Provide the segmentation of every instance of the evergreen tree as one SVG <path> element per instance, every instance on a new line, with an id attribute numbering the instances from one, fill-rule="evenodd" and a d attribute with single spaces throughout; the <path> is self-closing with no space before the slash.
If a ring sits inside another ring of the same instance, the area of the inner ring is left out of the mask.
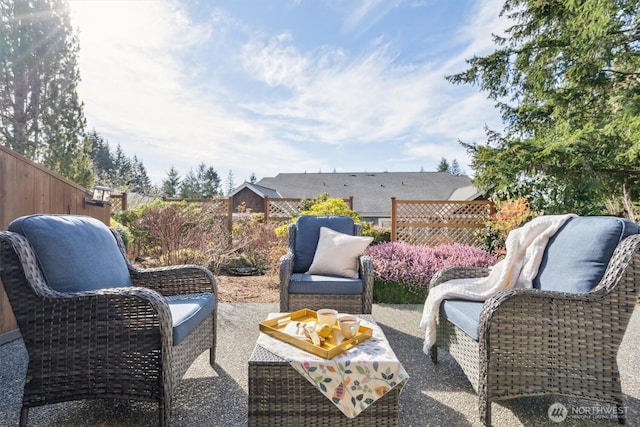
<path id="1" fill-rule="evenodd" d="M 449 173 L 452 175 L 456 176 L 460 176 L 464 174 L 460 167 L 458 162 L 457 159 L 453 159 L 448 169 Z"/>
<path id="2" fill-rule="evenodd" d="M 213 167 L 207 166 L 201 162 L 195 172 L 192 168 L 187 174 L 186 174 L 180 186 L 180 197 L 185 198 L 200 198 L 207 199 L 220 195 L 220 179 L 217 173 Z"/>
<path id="3" fill-rule="evenodd" d="M 93 164 L 93 171 L 98 183 L 109 186 L 113 186 L 115 175 L 115 168 L 113 156 L 108 142 L 94 129 L 87 134 L 87 138 L 92 143 L 91 153 L 91 157 Z"/>
<path id="4" fill-rule="evenodd" d="M 180 188 L 180 197 L 185 199 L 198 198 L 202 198 L 202 190 L 198 178 L 192 168 L 188 173 L 187 173 L 182 181 Z"/>
<path id="5" fill-rule="evenodd" d="M 61 0 L 0 0 L 0 143 L 82 185 L 90 186 L 93 180 L 90 156 L 90 145 L 84 137 L 85 122 L 82 105 L 77 96 L 79 77 L 77 61 L 78 41 L 72 30 L 67 4 Z"/>
<path id="6" fill-rule="evenodd" d="M 127 157 L 119 144 L 118 143 L 115 154 L 113 158 L 114 168 L 113 185 L 126 191 L 128 189 L 132 179 L 132 165 L 131 160 Z"/>
<path id="7" fill-rule="evenodd" d="M 132 162 L 131 161 L 132 171 L 130 185 L 130 191 L 142 194 L 150 194 L 152 187 L 150 179 L 148 176 L 146 169 L 142 162 L 134 155 Z"/>
<path id="8" fill-rule="evenodd" d="M 445 158 L 441 158 L 440 162 L 437 167 L 437 172 L 448 172 L 450 168 L 450 166 L 448 162 Z"/>
<path id="9" fill-rule="evenodd" d="M 605 206 L 614 199 L 630 202 L 640 196 L 640 2 L 636 0 L 509 0 L 504 3 L 502 14 L 508 16 L 513 23 L 504 36 L 494 36 L 496 50 L 487 56 L 470 58 L 467 71 L 448 77 L 451 82 L 476 84 L 498 103 L 506 128 L 502 133 L 489 129 L 487 143 L 463 144 L 471 155 L 475 174 L 474 182 L 478 188 L 492 189 L 498 197 L 536 196 L 530 200 L 535 211 L 550 213 L 570 211 L 580 214 L 595 214 L 606 212 Z"/>
<path id="10" fill-rule="evenodd" d="M 201 198 L 212 198 L 215 196 L 220 195 L 220 179 L 217 173 L 213 167 L 208 167 L 202 162 L 198 167 L 197 178 L 199 185 Z"/>
<path id="11" fill-rule="evenodd" d="M 161 189 L 161 194 L 165 197 L 170 198 L 174 198 L 178 196 L 181 184 L 181 180 L 179 174 L 173 165 L 172 165 L 170 170 L 167 173 L 167 177 L 162 180 Z"/>
<path id="12" fill-rule="evenodd" d="M 228 173 L 226 185 L 226 194 L 227 196 L 231 194 L 235 188 L 234 177 L 232 170 L 230 169 Z"/>
<path id="13" fill-rule="evenodd" d="M 257 182 L 257 180 L 256 176 L 254 172 L 252 172 L 250 177 L 249 182 L 253 184 Z"/>

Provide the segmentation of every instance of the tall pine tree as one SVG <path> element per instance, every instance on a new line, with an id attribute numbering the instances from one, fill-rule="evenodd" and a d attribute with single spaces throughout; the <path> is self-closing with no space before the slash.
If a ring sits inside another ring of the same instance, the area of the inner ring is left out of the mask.
<path id="1" fill-rule="evenodd" d="M 131 163 L 132 167 L 132 171 L 130 183 L 130 191 L 137 193 L 147 195 L 151 193 L 152 187 L 150 179 L 148 175 L 145 167 L 141 160 L 140 161 L 135 154 Z"/>
<path id="2" fill-rule="evenodd" d="M 91 141 L 92 147 L 91 152 L 91 156 L 93 163 L 95 177 L 96 175 L 97 182 L 103 185 L 112 186 L 115 180 L 115 168 L 113 156 L 108 142 L 94 129 L 87 134 L 87 138 Z"/>
<path id="3" fill-rule="evenodd" d="M 226 196 L 230 195 L 235 188 L 234 175 L 231 169 L 230 169 L 227 176 L 226 185 Z"/>
<path id="4" fill-rule="evenodd" d="M 115 154 L 113 158 L 114 166 L 114 177 L 113 186 L 124 189 L 128 189 L 131 182 L 132 176 L 132 163 L 130 159 L 126 156 L 120 144 L 118 144 L 116 148 Z"/>
<path id="5" fill-rule="evenodd" d="M 185 199 L 196 198 L 201 198 L 202 190 L 196 173 L 191 169 L 185 176 L 181 183 L 180 190 L 180 197 Z"/>
<path id="6" fill-rule="evenodd" d="M 161 192 L 164 197 L 170 198 L 174 198 L 178 196 L 180 190 L 181 180 L 180 176 L 178 172 L 172 164 L 170 171 L 167 172 L 166 178 L 162 180 L 161 188 Z"/>
<path id="7" fill-rule="evenodd" d="M 62 0 L 0 0 L 0 143 L 82 185 L 89 186 L 94 182 L 90 157 L 91 146 L 89 140 L 84 137 L 85 122 L 82 104 L 77 95 L 79 76 L 77 61 L 78 41 L 72 30 L 67 4 Z"/>

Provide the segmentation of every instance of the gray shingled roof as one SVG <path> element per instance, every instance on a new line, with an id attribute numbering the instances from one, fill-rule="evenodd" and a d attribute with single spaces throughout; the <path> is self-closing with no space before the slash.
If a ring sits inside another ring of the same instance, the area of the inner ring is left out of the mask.
<path id="1" fill-rule="evenodd" d="M 322 193 L 328 193 L 330 197 L 345 198 L 354 196 L 354 209 L 365 217 L 390 217 L 391 203 L 391 198 L 414 200 L 448 200 L 453 196 L 458 200 L 472 200 L 478 196 L 477 191 L 468 191 L 471 184 L 470 178 L 466 176 L 454 176 L 446 172 L 360 172 L 358 173 L 281 173 L 274 177 L 266 177 L 257 182 L 259 186 L 274 189 L 282 198 L 313 198 Z M 474 198 L 461 199 L 462 193 Z M 456 191 L 466 187 L 465 191 Z"/>
<path id="2" fill-rule="evenodd" d="M 245 188 L 249 188 L 257 194 L 264 198 L 265 196 L 271 198 L 279 198 L 283 197 L 278 192 L 276 189 L 266 187 L 259 185 L 255 183 L 244 182 L 243 184 L 236 188 L 233 192 L 229 194 L 229 197 L 232 197 L 243 189 Z"/>

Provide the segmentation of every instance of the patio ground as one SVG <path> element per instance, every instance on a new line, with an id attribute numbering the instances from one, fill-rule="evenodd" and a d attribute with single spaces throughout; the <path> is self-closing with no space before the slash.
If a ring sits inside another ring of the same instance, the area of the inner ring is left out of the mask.
<path id="1" fill-rule="evenodd" d="M 279 311 L 276 303 L 222 303 L 220 307 L 218 349 L 215 369 L 209 367 L 207 352 L 199 357 L 187 373 L 175 396 L 171 424 L 175 426 L 245 426 L 247 422 L 247 362 L 259 333 L 257 323 L 265 318 L 269 312 Z M 422 307 L 415 305 L 374 305 L 373 314 L 411 377 L 400 395 L 400 426 L 479 426 L 476 397 L 458 365 L 446 353 L 441 353 L 440 364 L 434 365 L 422 351 L 422 332 L 418 326 Z M 149 403 L 98 400 L 63 403 L 30 409 L 29 426 L 148 426 L 157 424 L 156 405 Z M 20 339 L 0 347 L 0 425 L 14 426 L 18 424 L 19 410 L 26 363 L 26 352 Z M 519 398 L 492 405 L 495 426 L 530 426 L 551 425 L 547 413 L 549 405 L 561 401 L 568 408 L 594 408 L 594 403 L 561 397 Z M 640 363 L 640 311 L 636 310 L 620 350 L 619 359 L 625 403 L 628 409 L 628 425 L 640 425 L 640 377 L 636 374 Z M 592 426 L 617 425 L 616 419 L 602 419 L 587 416 L 569 419 L 560 425 Z"/>

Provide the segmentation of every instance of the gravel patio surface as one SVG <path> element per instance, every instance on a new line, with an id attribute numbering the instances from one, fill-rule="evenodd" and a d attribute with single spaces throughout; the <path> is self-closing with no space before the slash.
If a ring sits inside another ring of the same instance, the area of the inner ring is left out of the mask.
<path id="1" fill-rule="evenodd" d="M 248 360 L 259 334 L 258 322 L 266 318 L 268 313 L 279 311 L 276 303 L 221 303 L 219 314 L 218 349 L 215 369 L 209 366 L 207 353 L 201 355 L 187 373 L 174 397 L 171 426 L 247 426 Z M 440 352 L 439 364 L 435 365 L 422 351 L 422 330 L 418 328 L 422 305 L 374 305 L 373 314 L 410 376 L 407 384 L 400 395 L 400 426 L 480 426 L 477 407 L 477 397 L 457 364 L 445 352 Z M 144 402 L 128 402 L 116 400 L 87 400 L 31 408 L 29 418 L 29 426 L 157 426 L 157 405 Z M 497 426 L 586 426 L 617 425 L 616 418 L 597 418 L 590 415 L 574 416 L 559 424 L 552 423 L 548 416 L 548 408 L 555 402 L 563 403 L 568 409 L 577 408 L 583 413 L 599 406 L 595 403 L 562 397 L 547 396 L 516 399 L 492 404 L 493 424 Z M 18 426 L 19 414 L 27 357 L 22 340 L 16 340 L 0 347 L 0 426 Z M 627 425 L 640 425 L 640 378 L 638 371 L 640 364 L 640 313 L 636 308 L 618 356 L 627 413 Z"/>

